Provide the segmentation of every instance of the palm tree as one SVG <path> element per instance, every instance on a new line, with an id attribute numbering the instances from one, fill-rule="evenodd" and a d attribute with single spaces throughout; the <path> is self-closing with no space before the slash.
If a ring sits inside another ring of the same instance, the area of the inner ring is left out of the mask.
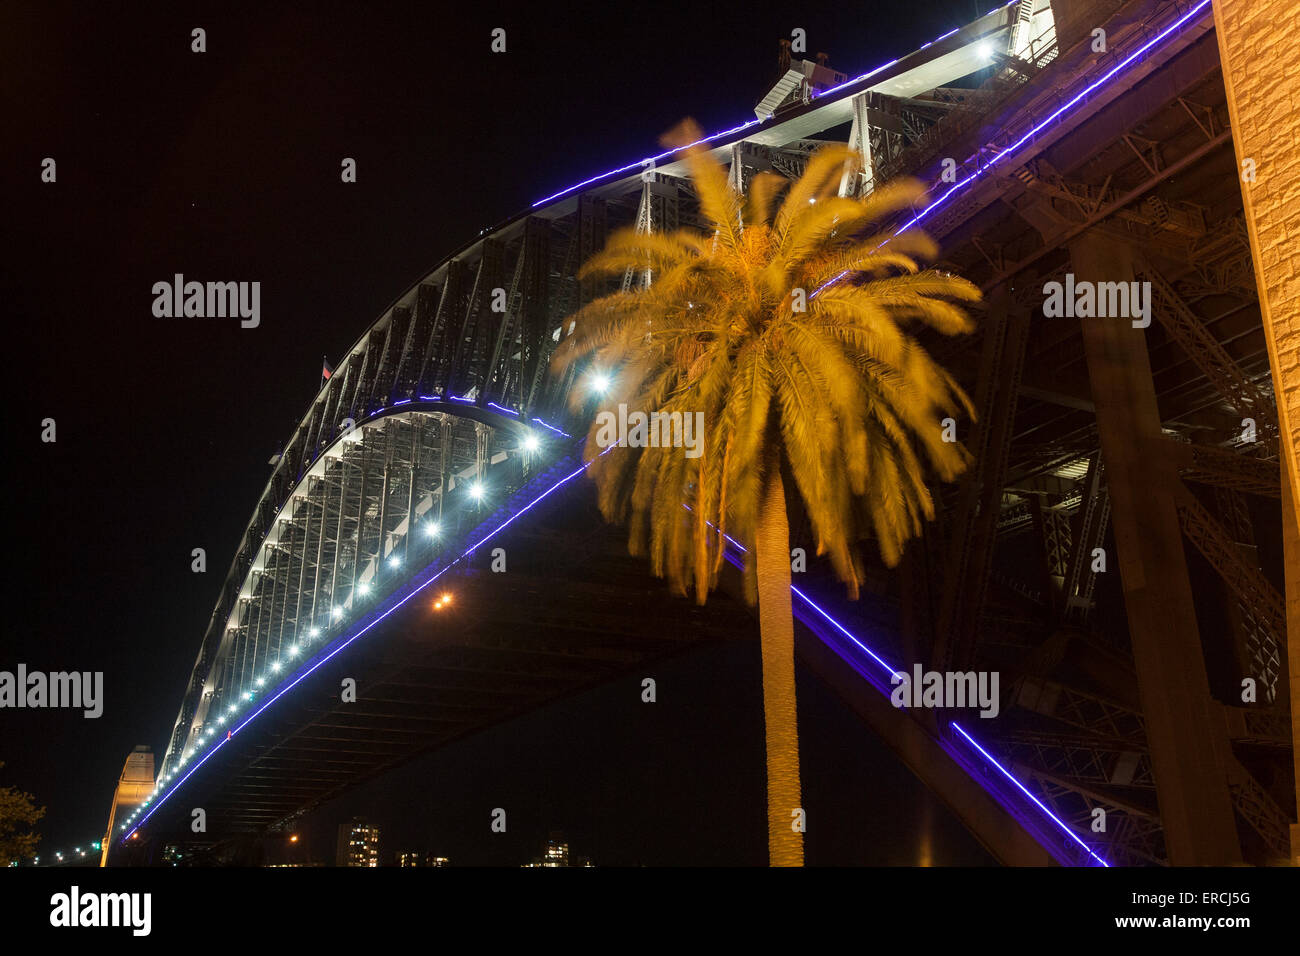
<path id="1" fill-rule="evenodd" d="M 888 223 L 925 193 L 915 181 L 886 186 L 864 200 L 837 196 L 842 175 L 862 160 L 846 145 L 828 145 L 814 152 L 797 182 L 766 172 L 755 174 L 746 197 L 734 191 L 723 168 L 698 146 L 683 153 L 710 234 L 685 229 L 669 234 L 621 230 L 581 269 L 580 278 L 651 272 L 654 281 L 595 299 L 574 314 L 574 331 L 558 349 L 552 366 L 559 372 L 586 358 L 592 371 L 611 380 L 600 407 L 704 415 L 703 453 L 691 458 L 675 447 L 601 448 L 595 421 L 584 450 L 605 519 L 628 524 L 630 552 L 649 556 L 654 573 L 702 603 L 716 583 L 728 534 L 746 549 L 746 598 L 758 604 L 767 759 L 769 849 L 771 865 L 802 865 L 802 835 L 791 822 L 801 804 L 794 669 L 787 483 L 796 487 L 822 553 L 855 598 L 864 572 L 854 542 L 872 536 L 886 565 L 896 566 L 904 545 L 934 513 L 922 459 L 942 481 L 962 473 L 970 457 L 960 444 L 944 440 L 941 418 L 973 409 L 961 388 L 918 344 L 910 331 L 916 323 L 950 335 L 971 330 L 971 319 L 953 300 L 975 303 L 981 294 L 970 282 L 919 266 L 938 255 L 934 242 L 918 230 L 889 237 Z M 689 120 L 664 140 L 669 145 L 699 142 L 699 129 Z M 573 390 L 575 406 L 587 400 L 582 388 Z"/>

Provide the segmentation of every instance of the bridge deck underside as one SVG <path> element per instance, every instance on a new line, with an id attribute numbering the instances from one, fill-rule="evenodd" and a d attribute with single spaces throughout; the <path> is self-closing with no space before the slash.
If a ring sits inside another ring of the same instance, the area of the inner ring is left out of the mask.
<path id="1" fill-rule="evenodd" d="M 492 544 L 505 549 L 508 573 L 493 573 L 489 548 L 466 569 L 446 576 L 310 676 L 204 767 L 197 787 L 212 836 L 258 831 L 289 818 L 420 753 L 634 669 L 644 663 L 706 641 L 756 637 L 756 622 L 743 606 L 721 596 L 704 607 L 669 593 L 663 583 L 649 576 L 643 563 L 629 557 L 621 533 L 604 524 L 587 494 L 554 514 L 530 521 Z M 170 808 L 150 826 L 154 832 L 184 834 L 188 806 Z M 356 702 L 342 702 L 342 681 L 356 680 Z M 436 611 L 432 605 L 444 592 L 453 595 L 451 605 Z"/>

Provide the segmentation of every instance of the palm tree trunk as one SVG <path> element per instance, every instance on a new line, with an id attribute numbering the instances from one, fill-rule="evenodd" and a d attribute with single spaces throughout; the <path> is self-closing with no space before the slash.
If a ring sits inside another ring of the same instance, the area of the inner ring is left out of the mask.
<path id="1" fill-rule="evenodd" d="M 794 830 L 795 810 L 802 810 L 799 762 L 794 661 L 789 531 L 778 447 L 774 441 L 768 457 L 754 543 L 760 628 L 767 767 L 769 856 L 771 866 L 803 866 L 802 830 Z"/>

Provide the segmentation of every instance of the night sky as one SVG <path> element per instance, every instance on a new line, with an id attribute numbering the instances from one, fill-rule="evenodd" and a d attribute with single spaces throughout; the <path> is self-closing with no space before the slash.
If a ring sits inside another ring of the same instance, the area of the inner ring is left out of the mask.
<path id="1" fill-rule="evenodd" d="M 5 381 L 8 548 L 0 669 L 104 671 L 105 713 L 96 721 L 69 711 L 0 711 L 0 783 L 29 791 L 45 807 L 43 853 L 100 837 L 125 754 L 142 742 L 161 755 L 222 579 L 276 454 L 319 387 L 321 357 L 339 358 L 395 297 L 456 247 L 557 189 L 658 151 L 657 136 L 688 114 L 710 131 L 743 123 L 775 74 L 778 39 L 800 26 L 833 67 L 855 76 L 983 13 L 993 2 L 815 4 L 801 11 L 787 3 L 550 5 L 525 4 L 311 5 L 7 3 L 0 12 L 0 102 L 3 106 Z M 566 828 L 576 853 L 609 863 L 763 863 L 762 746 L 757 646 L 709 647 L 665 666 L 680 678 L 682 707 L 661 703 L 660 726 L 613 718 L 625 689 L 606 687 L 418 760 L 397 779 L 349 797 L 313 823 L 320 841 L 344 814 L 367 812 L 393 836 L 386 853 L 408 843 L 468 862 L 523 863 L 552 825 Z M 908 862 L 914 860 L 920 787 L 831 693 L 801 678 L 801 727 L 808 801 L 836 826 L 809 838 L 809 862 Z M 152 284 L 178 273 L 200 280 L 261 281 L 261 327 L 241 330 L 237 319 L 159 319 L 152 316 Z M 528 805 L 508 845 L 482 852 L 445 822 L 491 792 Z M 981 851 L 949 821 L 944 862 L 982 862 Z M 358 183 L 340 183 L 341 158 L 357 159 Z M 489 32 L 506 28 L 508 53 L 489 53 Z M 190 572 L 194 547 L 207 549 L 208 574 Z M 57 160 L 57 184 L 39 181 L 44 157 Z M 192 28 L 207 30 L 207 53 L 190 52 Z M 42 444 L 40 422 L 55 418 L 58 442 Z"/>

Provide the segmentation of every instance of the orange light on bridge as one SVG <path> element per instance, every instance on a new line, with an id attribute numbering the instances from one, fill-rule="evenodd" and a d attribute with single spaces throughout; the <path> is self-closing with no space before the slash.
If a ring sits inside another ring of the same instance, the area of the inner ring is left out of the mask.
<path id="1" fill-rule="evenodd" d="M 291 843 L 295 843 L 298 842 L 299 837 L 295 834 L 296 835 L 291 835 L 290 840 Z"/>
<path id="2" fill-rule="evenodd" d="M 441 610 L 452 603 L 452 595 L 449 593 L 443 593 L 433 606 L 433 610 Z"/>

